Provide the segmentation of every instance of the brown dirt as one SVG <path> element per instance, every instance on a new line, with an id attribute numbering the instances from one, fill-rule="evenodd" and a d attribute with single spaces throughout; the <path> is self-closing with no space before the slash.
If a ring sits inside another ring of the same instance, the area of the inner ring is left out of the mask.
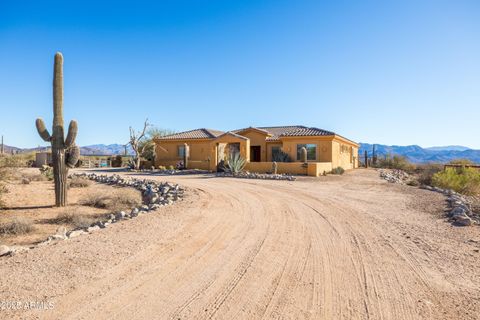
<path id="1" fill-rule="evenodd" d="M 5 318 L 78 319 L 312 319 L 478 319 L 480 314 L 480 236 L 478 227 L 462 228 L 453 227 L 443 219 L 444 198 L 439 194 L 406 186 L 390 184 L 378 178 L 377 173 L 371 170 L 357 170 L 342 176 L 333 176 L 317 179 L 304 178 L 294 182 L 212 178 L 205 176 L 167 177 L 188 187 L 187 199 L 157 213 L 122 222 L 98 232 L 0 260 L 0 294 L 2 300 L 49 301 L 55 307 L 48 311 L 0 311 Z"/>
<path id="2" fill-rule="evenodd" d="M 23 217 L 33 222 L 35 230 L 29 234 L 17 235 L 0 236 L 0 244 L 10 245 L 11 246 L 20 245 L 24 246 L 44 241 L 50 236 L 54 234 L 60 226 L 64 226 L 68 230 L 73 228 L 74 226 L 70 224 L 58 223 L 55 220 L 60 213 L 69 212 L 96 220 L 102 219 L 105 214 L 111 213 L 109 210 L 96 208 L 88 206 L 81 205 L 81 201 L 92 194 L 97 194 L 108 195 L 112 194 L 112 186 L 97 184 L 93 184 L 89 187 L 77 188 L 70 188 L 68 193 L 69 199 L 69 206 L 62 208 L 53 207 L 55 203 L 54 192 L 54 186 L 52 181 L 33 181 L 28 184 L 21 184 L 21 178 L 35 175 L 39 169 L 18 169 L 17 174 L 6 184 L 8 191 L 4 196 L 6 210 L 0 210 L 0 223 L 8 222 L 17 217 Z M 141 196 L 138 191 L 138 197 L 141 202 Z M 114 188 L 119 190 L 122 188 Z"/>

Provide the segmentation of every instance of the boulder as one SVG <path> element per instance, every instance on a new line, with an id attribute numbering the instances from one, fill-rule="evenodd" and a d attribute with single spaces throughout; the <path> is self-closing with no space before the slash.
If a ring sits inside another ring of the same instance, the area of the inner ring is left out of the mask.
<path id="1" fill-rule="evenodd" d="M 473 224 L 473 220 L 467 216 L 463 217 L 459 217 L 455 220 L 454 225 L 459 226 L 471 226 Z"/>
<path id="2" fill-rule="evenodd" d="M 87 233 L 83 230 L 79 229 L 80 230 L 74 230 L 68 233 L 68 237 L 70 238 L 74 238 L 84 234 L 85 234 Z"/>
<path id="3" fill-rule="evenodd" d="M 4 245 L 0 245 L 0 256 L 4 256 L 10 254 L 12 251 L 8 246 Z"/>

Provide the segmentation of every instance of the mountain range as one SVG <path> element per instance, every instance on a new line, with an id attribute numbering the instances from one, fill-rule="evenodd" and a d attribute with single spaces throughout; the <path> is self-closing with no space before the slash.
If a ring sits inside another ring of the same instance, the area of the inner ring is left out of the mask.
<path id="1" fill-rule="evenodd" d="M 81 146 L 80 149 L 81 155 L 124 155 L 125 151 L 125 145 L 121 144 L 111 144 L 107 145 L 103 144 L 94 144 L 96 145 Z M 13 151 L 14 153 L 19 152 L 23 153 L 24 152 L 38 152 L 45 151 L 49 149 L 49 147 L 25 148 L 24 149 L 6 145 L 4 147 L 4 152 L 9 154 Z M 130 145 L 127 145 L 127 154 L 132 156 L 133 151 Z"/>
<path id="2" fill-rule="evenodd" d="M 446 163 L 456 159 L 467 159 L 480 164 L 480 150 L 476 150 L 461 146 L 449 146 L 439 147 L 423 148 L 417 145 L 402 146 L 375 144 L 376 153 L 379 158 L 386 155 L 398 155 L 405 156 L 411 163 Z M 370 158 L 373 153 L 373 144 L 365 143 L 360 143 L 359 153 L 359 157 L 363 157 L 366 150 Z"/>

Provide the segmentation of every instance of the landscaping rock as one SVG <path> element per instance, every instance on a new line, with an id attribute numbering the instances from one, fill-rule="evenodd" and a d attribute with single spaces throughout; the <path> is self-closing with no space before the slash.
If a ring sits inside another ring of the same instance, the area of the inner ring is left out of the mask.
<path id="1" fill-rule="evenodd" d="M 12 251 L 8 246 L 4 245 L 0 245 L 0 256 L 4 256 L 10 254 Z"/>
<path id="2" fill-rule="evenodd" d="M 67 229 L 63 226 L 59 226 L 61 227 L 57 228 L 56 233 L 53 237 L 55 237 L 57 239 L 66 239 L 67 237 Z"/>
<path id="3" fill-rule="evenodd" d="M 95 226 L 91 226 L 87 228 L 87 232 L 92 233 L 92 232 L 100 230 L 100 227 L 97 225 L 93 225 Z"/>
<path id="4" fill-rule="evenodd" d="M 74 238 L 84 234 L 85 234 L 87 233 L 83 230 L 73 230 L 68 233 L 68 237 L 70 238 Z"/>
<path id="5" fill-rule="evenodd" d="M 121 220 L 125 218 L 126 214 L 124 211 L 119 211 L 121 212 L 117 212 L 115 215 L 115 220 Z"/>
<path id="6" fill-rule="evenodd" d="M 471 226 L 473 224 L 473 220 L 467 216 L 466 215 L 464 216 L 460 216 L 455 219 L 454 224 L 454 225 L 459 226 Z"/>

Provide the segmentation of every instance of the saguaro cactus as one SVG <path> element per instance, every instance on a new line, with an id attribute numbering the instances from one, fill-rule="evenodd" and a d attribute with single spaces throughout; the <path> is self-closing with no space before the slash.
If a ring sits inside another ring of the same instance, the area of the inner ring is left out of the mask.
<path id="1" fill-rule="evenodd" d="M 1 137 L 1 143 L 0 154 L 4 154 L 4 147 L 3 134 Z"/>
<path id="2" fill-rule="evenodd" d="M 304 147 L 302 147 L 301 150 L 301 162 L 306 163 L 307 163 L 307 149 Z"/>
<path id="3" fill-rule="evenodd" d="M 187 169 L 188 167 L 189 152 L 190 152 L 189 146 L 186 142 L 184 145 L 184 150 L 183 159 L 184 169 Z"/>
<path id="4" fill-rule="evenodd" d="M 55 56 L 54 65 L 53 96 L 53 110 L 54 114 L 52 130 L 52 136 L 47 130 L 44 122 L 40 117 L 36 121 L 36 125 L 39 135 L 43 140 L 51 143 L 53 169 L 55 188 L 55 201 L 57 207 L 62 207 L 67 205 L 67 178 L 68 168 L 73 168 L 78 161 L 80 154 L 79 148 L 75 145 L 75 141 L 78 130 L 77 122 L 74 120 L 71 121 L 68 129 L 67 137 L 64 138 L 63 100 L 63 57 L 61 53 L 57 52 Z"/>

